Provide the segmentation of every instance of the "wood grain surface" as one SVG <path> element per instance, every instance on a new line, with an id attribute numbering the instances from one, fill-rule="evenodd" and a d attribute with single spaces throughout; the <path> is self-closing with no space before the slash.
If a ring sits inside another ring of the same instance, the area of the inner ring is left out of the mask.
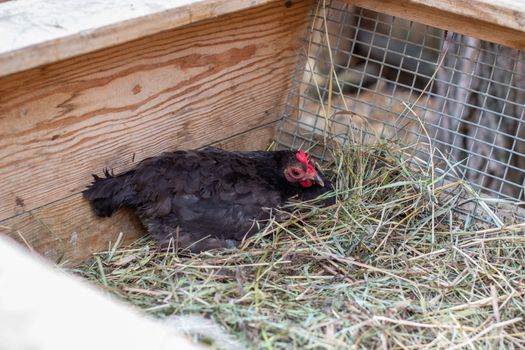
<path id="1" fill-rule="evenodd" d="M 92 1 L 76 0 L 61 1 L 45 0 L 18 0 L 0 5 L 0 76 L 14 73 L 120 44 L 143 37 L 204 20 L 262 5 L 280 0 L 132 0 L 106 1 L 96 0 Z"/>
<path id="2" fill-rule="evenodd" d="M 100 225 L 89 213 L 87 204 L 80 201 L 80 193 L 91 180 L 91 173 L 100 173 L 106 167 L 118 172 L 128 169 L 142 159 L 168 150 L 199 147 L 228 139 L 256 129 L 242 140 L 238 138 L 231 139 L 236 148 L 260 149 L 266 147 L 271 136 L 268 128 L 260 128 L 280 118 L 311 7 L 312 1 L 295 1 L 291 7 L 277 2 L 170 31 L 27 71 L 0 78 L 0 225 L 13 236 L 21 232 L 32 245 L 44 238 L 43 248 L 34 247 L 54 259 L 76 259 L 87 256 L 89 251 L 105 248 L 109 240 L 121 231 L 136 231 L 134 224 L 124 222 L 124 215 Z M 72 242 L 76 231 L 79 252 L 72 253 L 72 248 L 55 248 L 53 242 Z M 82 235 L 87 232 L 100 231 L 104 236 L 85 242 Z"/>

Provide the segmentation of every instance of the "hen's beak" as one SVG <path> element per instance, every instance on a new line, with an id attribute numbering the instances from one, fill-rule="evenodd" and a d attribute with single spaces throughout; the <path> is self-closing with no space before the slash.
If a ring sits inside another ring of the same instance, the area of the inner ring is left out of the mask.
<path id="1" fill-rule="evenodd" d="M 312 180 L 319 185 L 319 186 L 324 187 L 324 182 L 320 176 L 319 173 L 316 172 Z"/>

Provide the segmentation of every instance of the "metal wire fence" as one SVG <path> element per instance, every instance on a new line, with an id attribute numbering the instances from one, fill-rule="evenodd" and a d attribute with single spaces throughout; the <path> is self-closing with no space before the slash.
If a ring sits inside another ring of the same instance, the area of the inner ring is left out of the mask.
<path id="1" fill-rule="evenodd" d="M 446 174 L 448 180 L 465 179 L 486 198 L 506 199 L 510 202 L 524 200 L 525 166 L 525 54 L 517 50 L 387 15 L 363 9 L 339 1 L 325 2 L 321 1 L 312 17 L 312 23 L 305 38 L 291 91 L 288 97 L 284 117 L 278 129 L 277 146 L 281 148 L 310 148 L 317 157 L 326 158 L 334 144 L 345 146 L 349 142 L 372 143 L 382 140 L 402 145 L 411 145 L 419 158 L 428 161 L 432 158 L 437 172 Z M 470 205 L 463 211 L 479 218 L 491 220 L 477 214 L 476 205 Z"/>

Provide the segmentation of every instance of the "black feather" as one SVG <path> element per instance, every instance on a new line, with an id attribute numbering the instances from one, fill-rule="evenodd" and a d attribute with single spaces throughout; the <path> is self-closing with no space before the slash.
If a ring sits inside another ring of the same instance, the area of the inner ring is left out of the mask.
<path id="1" fill-rule="evenodd" d="M 175 240 L 175 246 L 196 251 L 219 247 L 230 247 L 238 243 L 244 238 L 257 232 L 256 221 L 267 220 L 270 215 L 269 211 L 262 208 L 275 208 L 284 204 L 289 198 L 296 197 L 303 200 L 309 200 L 334 189 L 331 183 L 322 176 L 325 187 L 315 185 L 307 188 L 288 182 L 284 176 L 284 169 L 290 162 L 295 160 L 295 153 L 291 151 L 266 152 L 262 151 L 246 152 L 230 152 L 215 148 L 209 147 L 202 150 L 177 151 L 146 159 L 139 163 L 134 170 L 116 176 L 106 168 L 104 171 L 105 179 L 94 175 L 94 181 L 83 193 L 98 216 L 107 217 L 119 208 L 126 207 L 133 208 L 152 236 L 162 245 L 167 245 L 171 240 Z M 333 197 L 322 204 L 329 205 L 336 201 Z"/>

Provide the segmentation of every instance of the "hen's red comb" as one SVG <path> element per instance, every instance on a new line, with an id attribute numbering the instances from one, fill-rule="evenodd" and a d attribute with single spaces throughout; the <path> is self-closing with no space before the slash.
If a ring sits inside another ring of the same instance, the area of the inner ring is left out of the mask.
<path id="1" fill-rule="evenodd" d="M 309 164 L 310 159 L 308 155 L 304 150 L 300 150 L 300 151 L 296 153 L 296 159 L 298 160 L 305 165 L 308 166 Z"/>

